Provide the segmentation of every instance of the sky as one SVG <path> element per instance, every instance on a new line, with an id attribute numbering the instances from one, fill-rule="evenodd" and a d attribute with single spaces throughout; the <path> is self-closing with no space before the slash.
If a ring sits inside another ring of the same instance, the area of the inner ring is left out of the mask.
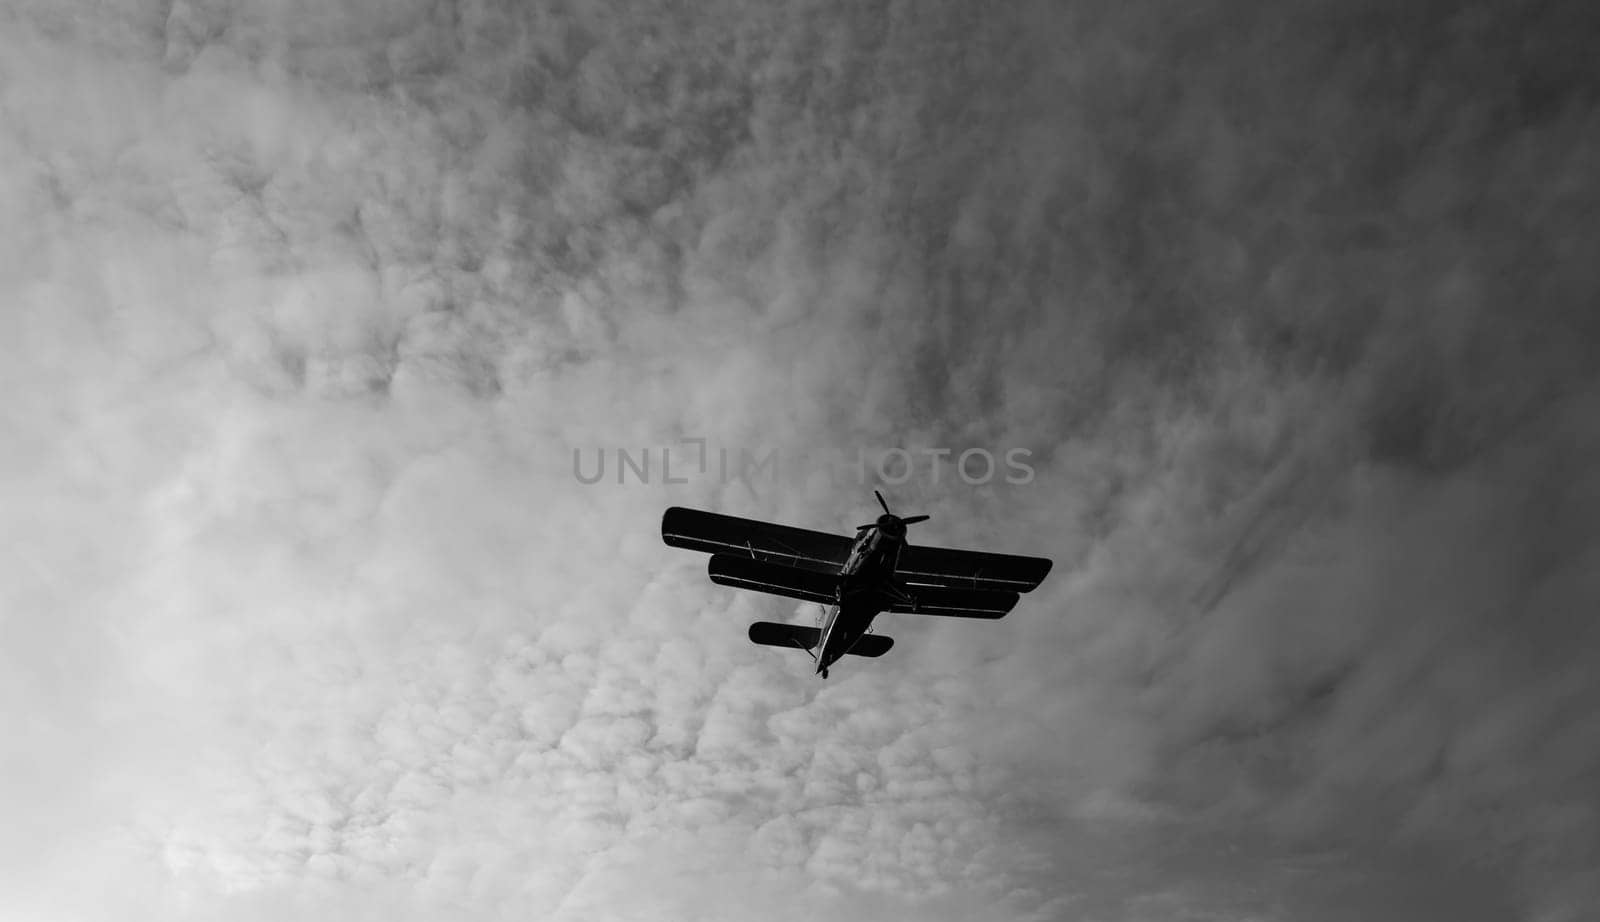
<path id="1" fill-rule="evenodd" d="M 0 915 L 36 920 L 962 919 L 1094 922 L 1588 920 L 1600 896 L 1600 268 L 1600 68 L 1590 50 L 1600 14 L 1583 2 L 740 2 L 0 1 L 0 720 Z M 842 532 L 875 515 L 874 487 L 903 514 L 930 513 L 912 541 L 1053 557 L 1053 575 L 1002 622 L 884 617 L 894 650 L 815 679 L 805 658 L 747 643 L 751 620 L 812 621 L 814 608 L 710 585 L 702 558 L 660 544 L 660 512 L 676 504 Z"/>

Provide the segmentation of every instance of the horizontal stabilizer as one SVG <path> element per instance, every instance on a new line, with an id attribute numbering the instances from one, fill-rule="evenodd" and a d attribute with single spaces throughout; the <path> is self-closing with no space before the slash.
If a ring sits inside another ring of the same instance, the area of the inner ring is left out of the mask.
<path id="1" fill-rule="evenodd" d="M 750 625 L 748 633 L 750 640 L 755 644 L 782 647 L 789 647 L 805 650 L 812 650 L 819 643 L 820 629 L 813 627 L 767 622 L 756 622 Z"/>
<path id="2" fill-rule="evenodd" d="M 895 601 L 889 610 L 893 612 L 965 618 L 996 619 L 1003 617 L 1016 605 L 1020 597 L 1016 592 L 996 590 L 913 586 L 907 588 L 914 601 L 910 603 Z"/>
<path id="3" fill-rule="evenodd" d="M 892 647 L 894 642 L 891 637 L 875 634 L 868 634 L 860 637 L 847 652 L 850 655 L 878 658 Z"/>
<path id="4" fill-rule="evenodd" d="M 762 592 L 805 601 L 829 604 L 836 601 L 837 577 L 833 574 L 725 554 L 713 554 L 708 562 L 708 575 L 713 582 L 721 585 Z"/>
<path id="5" fill-rule="evenodd" d="M 808 651 L 814 650 L 820 643 L 820 630 L 816 627 L 768 622 L 755 622 L 749 626 L 748 636 L 752 642 L 761 645 L 793 648 Z M 884 635 L 868 634 L 859 638 L 847 652 L 851 655 L 870 657 L 880 657 L 893 646 L 893 639 Z"/>

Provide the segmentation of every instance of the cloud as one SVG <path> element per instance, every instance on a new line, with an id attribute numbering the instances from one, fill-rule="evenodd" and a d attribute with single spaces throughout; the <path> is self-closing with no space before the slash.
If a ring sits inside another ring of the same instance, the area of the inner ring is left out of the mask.
<path id="1" fill-rule="evenodd" d="M 1236 5 L 980 9 L 966 5 L 684 10 L 413 4 L 18 7 L 0 49 L 0 284 L 14 324 L 4 346 L 4 697 L 7 902 L 40 918 L 525 917 L 1143 918 L 1578 918 L 1595 886 L 1593 630 L 1595 391 L 1593 109 L 1581 11 L 1340 9 L 1306 2 L 1280 11 Z M 821 528 L 853 526 L 871 487 L 847 470 L 857 451 L 1027 447 L 1034 480 L 976 487 L 922 470 L 889 491 L 896 506 L 934 513 L 917 540 L 1051 554 L 1057 573 L 1001 625 L 894 621 L 895 654 L 817 685 L 796 663 L 743 641 L 742 623 L 812 613 L 719 590 L 655 537 L 660 508 L 678 502 Z M 678 486 L 575 482 L 572 452 L 689 453 L 685 440 L 780 461 L 773 482 L 698 471 Z"/>

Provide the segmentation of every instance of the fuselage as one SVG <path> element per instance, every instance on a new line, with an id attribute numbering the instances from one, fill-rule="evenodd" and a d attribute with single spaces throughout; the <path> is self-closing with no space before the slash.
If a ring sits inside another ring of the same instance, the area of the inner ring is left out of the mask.
<path id="1" fill-rule="evenodd" d="M 905 525 L 893 516 L 885 515 L 872 527 L 861 531 L 841 569 L 837 601 L 825 611 L 816 671 L 824 675 L 829 666 L 847 653 L 856 642 L 869 631 L 874 618 L 904 594 L 894 580 L 898 560 L 905 545 Z"/>

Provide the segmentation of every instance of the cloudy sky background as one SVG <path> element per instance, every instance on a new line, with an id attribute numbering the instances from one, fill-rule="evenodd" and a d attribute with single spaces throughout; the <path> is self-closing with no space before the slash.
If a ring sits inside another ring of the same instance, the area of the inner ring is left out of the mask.
<path id="1" fill-rule="evenodd" d="M 0 9 L 0 535 L 0 815 L 0 909 L 27 919 L 503 919 L 1580 920 L 1600 901 L 1600 310 L 1599 84 L 1588 5 L 1186 2 L 693 4 L 6 2 Z M 746 623 L 813 612 L 708 585 L 702 558 L 660 546 L 659 513 L 673 503 L 843 530 L 872 515 L 870 488 L 834 462 L 889 448 L 1029 448 L 1033 482 L 973 487 L 925 469 L 888 490 L 899 511 L 933 513 L 914 540 L 1053 556 L 1056 573 L 997 625 L 894 618 L 895 651 L 816 682 L 805 659 L 747 644 Z M 579 485 L 572 452 L 684 448 L 683 438 L 779 458 L 780 479 Z"/>

